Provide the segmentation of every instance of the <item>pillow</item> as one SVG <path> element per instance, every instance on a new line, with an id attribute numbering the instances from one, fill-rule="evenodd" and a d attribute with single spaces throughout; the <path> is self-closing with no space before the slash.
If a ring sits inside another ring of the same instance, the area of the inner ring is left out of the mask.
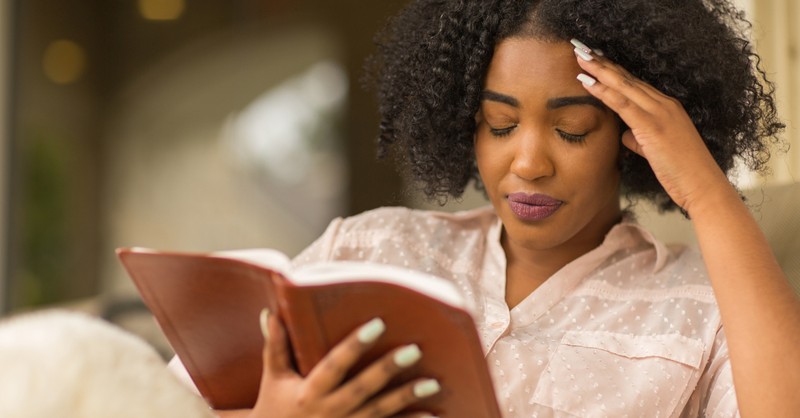
<path id="1" fill-rule="evenodd" d="M 59 417 L 64 418 L 159 418 L 188 417 L 210 418 L 214 416 L 204 401 L 192 393 L 168 371 L 162 359 L 153 348 L 139 338 L 99 319 L 73 312 L 53 310 L 19 315 L 0 321 L 0 390 L 3 400 L 0 404 L 0 417 L 31 418 Z"/>

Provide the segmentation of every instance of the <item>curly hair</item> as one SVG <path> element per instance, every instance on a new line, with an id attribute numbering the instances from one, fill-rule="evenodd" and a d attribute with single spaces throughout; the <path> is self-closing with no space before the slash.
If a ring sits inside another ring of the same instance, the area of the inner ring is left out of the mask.
<path id="1" fill-rule="evenodd" d="M 770 147 L 784 126 L 778 119 L 771 85 L 747 36 L 751 24 L 726 0 L 416 0 L 405 7 L 376 37 L 377 51 L 368 61 L 367 76 L 377 89 L 380 117 L 378 145 L 379 158 L 398 147 L 405 153 L 392 153 L 409 172 L 428 198 L 446 201 L 448 196 L 459 197 L 473 178 L 480 185 L 473 149 L 476 113 L 479 109 L 484 80 L 497 43 L 512 36 L 528 36 L 551 40 L 579 39 L 596 48 L 639 78 L 682 103 L 719 166 L 728 174 L 738 158 L 753 170 L 766 172 Z M 677 208 L 656 178 L 645 159 L 630 152 L 620 162 L 623 191 L 631 202 L 640 197 L 654 201 L 663 211 Z"/>

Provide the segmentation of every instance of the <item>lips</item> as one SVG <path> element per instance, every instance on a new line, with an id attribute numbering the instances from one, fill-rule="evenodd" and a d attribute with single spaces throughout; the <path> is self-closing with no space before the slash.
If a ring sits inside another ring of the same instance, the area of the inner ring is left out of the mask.
<path id="1" fill-rule="evenodd" d="M 510 209 L 517 217 L 524 221 L 538 221 L 547 218 L 555 213 L 561 206 L 564 202 L 543 194 L 511 193 L 507 198 Z"/>

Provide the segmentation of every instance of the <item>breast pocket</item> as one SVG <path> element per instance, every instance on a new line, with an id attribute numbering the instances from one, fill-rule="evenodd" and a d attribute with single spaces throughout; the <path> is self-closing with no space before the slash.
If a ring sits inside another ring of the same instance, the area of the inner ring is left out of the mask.
<path id="1" fill-rule="evenodd" d="M 603 332 L 567 332 L 554 353 L 535 390 L 532 401 L 541 405 L 582 417 L 667 417 L 673 414 L 684 395 L 691 392 L 686 389 L 690 381 L 696 380 L 703 359 L 704 347 L 702 342 L 676 334 L 652 336 L 640 336 Z"/>

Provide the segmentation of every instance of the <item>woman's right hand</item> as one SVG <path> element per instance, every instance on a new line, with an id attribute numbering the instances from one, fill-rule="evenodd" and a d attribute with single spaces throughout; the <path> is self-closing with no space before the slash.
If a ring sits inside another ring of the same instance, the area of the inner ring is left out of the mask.
<path id="1" fill-rule="evenodd" d="M 345 381 L 347 372 L 381 335 L 385 328 L 384 322 L 377 318 L 363 325 L 334 347 L 314 368 L 304 379 L 291 366 L 288 340 L 285 330 L 279 319 L 264 312 L 262 316 L 262 328 L 266 341 L 263 353 L 263 370 L 259 395 L 255 407 L 246 416 L 250 418 L 277 418 L 352 417 L 357 418 L 390 417 L 422 398 L 434 395 L 440 390 L 438 382 L 432 379 L 416 379 L 377 397 L 373 397 L 396 375 L 419 360 L 421 354 L 416 344 L 396 348 L 377 360 L 355 376 Z M 416 413 L 405 417 L 433 417 L 429 414 Z"/>

